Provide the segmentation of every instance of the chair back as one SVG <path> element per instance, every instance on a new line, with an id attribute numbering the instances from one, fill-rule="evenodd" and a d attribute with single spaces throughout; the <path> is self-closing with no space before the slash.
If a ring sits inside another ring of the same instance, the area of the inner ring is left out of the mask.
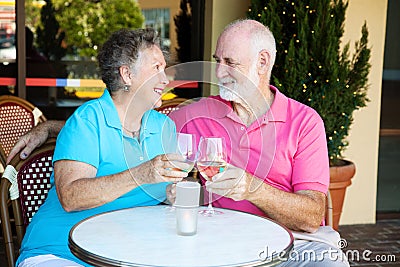
<path id="1" fill-rule="evenodd" d="M 0 96 L 0 145 L 3 151 L 1 157 L 3 158 L 1 162 L 5 162 L 4 155 L 7 157 L 9 153 L 19 138 L 25 134 L 40 122 L 42 122 L 46 120 L 45 116 L 43 115 L 41 111 L 29 102 L 21 98 L 14 96 L 8 95 Z"/>
<path id="2" fill-rule="evenodd" d="M 193 102 L 194 101 L 190 99 L 180 98 L 173 98 L 175 99 L 168 100 L 164 100 L 161 106 L 158 108 L 156 110 L 161 113 L 167 115 L 171 112 L 177 110 L 181 107 L 189 104 Z"/>
<path id="3" fill-rule="evenodd" d="M 21 244 L 27 226 L 35 213 L 43 203 L 51 186 L 50 183 L 50 177 L 53 170 L 52 161 L 56 140 L 52 138 L 40 147 L 34 150 L 30 156 L 26 160 L 21 160 L 18 154 L 15 156 L 5 170 L 0 183 L 0 212 L 7 259 L 9 267 L 14 267 L 15 262 L 18 255 L 17 252 Z M 15 228 L 12 227 L 9 206 L 11 202 L 13 216 L 15 225 Z M 14 244 L 13 233 L 16 233 L 17 237 L 16 244 Z"/>

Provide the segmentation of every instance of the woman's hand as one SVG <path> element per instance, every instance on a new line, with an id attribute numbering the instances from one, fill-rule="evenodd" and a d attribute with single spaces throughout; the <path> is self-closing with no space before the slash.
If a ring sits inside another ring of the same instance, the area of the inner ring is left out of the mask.
<path id="1" fill-rule="evenodd" d="M 173 183 L 181 181 L 184 178 L 188 176 L 187 168 L 188 169 L 190 168 L 190 164 L 185 162 L 184 157 L 178 154 L 165 154 L 157 156 L 151 160 L 144 163 L 134 168 L 130 169 L 132 177 L 136 181 L 138 185 L 146 183 L 173 182 Z"/>

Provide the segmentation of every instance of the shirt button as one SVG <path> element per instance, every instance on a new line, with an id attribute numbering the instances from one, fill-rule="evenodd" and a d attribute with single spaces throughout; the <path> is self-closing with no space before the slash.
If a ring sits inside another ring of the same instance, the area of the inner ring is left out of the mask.
<path id="1" fill-rule="evenodd" d="M 140 161 L 143 161 L 144 160 L 143 156 L 141 156 L 139 157 Z"/>
<path id="2" fill-rule="evenodd" d="M 242 131 L 246 129 L 244 128 L 246 127 L 242 126 L 240 128 Z"/>

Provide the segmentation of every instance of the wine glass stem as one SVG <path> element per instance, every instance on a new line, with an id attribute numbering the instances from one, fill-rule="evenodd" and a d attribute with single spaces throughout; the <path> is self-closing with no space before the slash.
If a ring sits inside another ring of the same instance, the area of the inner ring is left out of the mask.
<path id="1" fill-rule="evenodd" d="M 210 187 L 209 192 L 209 198 L 208 209 L 209 213 L 214 213 L 214 210 L 212 204 L 212 191 Z"/>

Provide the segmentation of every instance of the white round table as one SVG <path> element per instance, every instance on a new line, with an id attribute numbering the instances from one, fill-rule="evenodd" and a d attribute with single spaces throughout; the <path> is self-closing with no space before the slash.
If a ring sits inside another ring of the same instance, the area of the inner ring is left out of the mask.
<path id="1" fill-rule="evenodd" d="M 97 266 L 205 266 L 270 266 L 279 263 L 283 255 L 289 254 L 293 246 L 293 236 L 286 228 L 268 219 L 246 213 L 224 209 L 219 209 L 223 214 L 207 217 L 199 214 L 197 234 L 192 236 L 181 236 L 176 233 L 176 224 L 175 211 L 167 206 L 159 205 L 160 206 L 141 207 L 126 209 L 100 214 L 81 221 L 71 229 L 69 237 L 69 246 L 73 254 L 87 263 Z"/>

